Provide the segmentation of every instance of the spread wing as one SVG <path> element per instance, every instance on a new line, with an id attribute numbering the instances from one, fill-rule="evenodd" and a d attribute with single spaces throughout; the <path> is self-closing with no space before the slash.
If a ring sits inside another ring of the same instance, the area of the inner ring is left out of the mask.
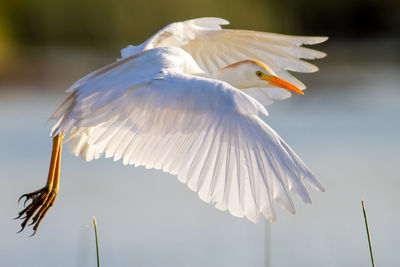
<path id="1" fill-rule="evenodd" d="M 212 74 L 219 69 L 233 63 L 247 59 L 256 59 L 266 64 L 280 77 L 295 85 L 301 89 L 305 89 L 305 85 L 289 73 L 289 71 L 300 72 L 314 72 L 318 70 L 316 66 L 300 59 L 314 59 L 323 57 L 327 54 L 309 48 L 301 47 L 301 45 L 309 45 L 316 44 L 326 41 L 327 37 L 317 37 L 295 36 L 253 31 L 245 30 L 238 30 L 222 29 L 220 25 L 225 25 L 230 23 L 226 20 L 218 18 L 200 18 L 181 22 L 173 23 L 162 29 L 140 46 L 129 46 L 121 51 L 122 57 L 127 56 L 137 53 L 140 51 L 156 47 L 169 46 L 180 47 L 190 54 L 196 61 L 199 66 L 207 73 Z M 267 105 L 272 103 L 274 99 L 278 100 L 287 98 L 292 95 L 285 90 L 273 88 L 253 88 L 250 90 L 245 90 L 245 92 L 257 98 L 262 104 Z"/>
<path id="2" fill-rule="evenodd" d="M 183 73 L 180 63 L 159 60 L 158 68 L 154 66 L 157 58 L 167 53 L 157 54 L 154 49 L 104 68 L 71 88 L 72 95 L 65 105 L 55 115 L 59 120 L 53 129 L 53 135 L 62 133 L 71 134 L 70 150 L 88 161 L 101 156 L 112 157 L 116 160 L 122 159 L 123 163 L 158 169 L 175 175 L 192 190 L 197 192 L 202 200 L 213 203 L 219 210 L 228 210 L 233 216 L 246 217 L 253 222 L 257 222 L 260 214 L 272 221 L 276 221 L 275 203 L 279 203 L 291 213 L 295 211 L 291 193 L 295 193 L 305 202 L 310 203 L 310 197 L 304 185 L 305 180 L 319 191 L 324 189 L 305 165 L 281 138 L 257 116 L 259 112 L 265 112 L 264 108 L 255 100 L 226 83 L 190 75 Z"/>

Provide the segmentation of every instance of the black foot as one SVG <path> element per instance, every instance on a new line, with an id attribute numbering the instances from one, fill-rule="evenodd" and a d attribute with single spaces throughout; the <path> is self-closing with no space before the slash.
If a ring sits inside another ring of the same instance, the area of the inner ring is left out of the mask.
<path id="1" fill-rule="evenodd" d="M 18 233 L 24 230 L 24 229 L 32 217 L 32 221 L 28 225 L 34 225 L 33 228 L 34 232 L 32 236 L 35 234 L 42 220 L 54 202 L 57 194 L 55 191 L 51 190 L 47 187 L 41 189 L 28 194 L 24 194 L 19 198 L 18 203 L 24 198 L 26 198 L 24 202 L 24 210 L 20 211 L 18 215 L 15 219 L 22 219 L 23 221 L 21 224 L 21 229 Z M 31 203 L 25 207 L 26 203 L 31 199 Z"/>

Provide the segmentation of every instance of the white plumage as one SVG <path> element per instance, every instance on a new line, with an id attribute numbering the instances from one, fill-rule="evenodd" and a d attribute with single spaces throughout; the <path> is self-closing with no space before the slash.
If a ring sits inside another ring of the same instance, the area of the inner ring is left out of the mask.
<path id="1" fill-rule="evenodd" d="M 179 47 L 189 53 L 204 72 L 209 74 L 213 74 L 221 68 L 233 63 L 249 58 L 258 60 L 268 65 L 276 75 L 295 85 L 302 90 L 305 89 L 305 85 L 286 70 L 300 72 L 314 72 L 318 70 L 318 67 L 300 59 L 314 59 L 326 57 L 325 53 L 300 46 L 304 44 L 307 45 L 317 44 L 326 41 L 328 37 L 316 37 L 294 36 L 245 30 L 236 30 L 222 29 L 220 25 L 226 25 L 230 23 L 224 19 L 216 18 L 200 18 L 181 22 L 173 23 L 165 27 L 151 37 L 139 46 L 129 46 L 121 50 L 122 58 L 139 53 L 145 50 L 165 46 Z M 274 99 L 281 100 L 290 97 L 291 93 L 283 89 L 274 87 L 266 89 L 255 88 L 247 89 L 245 92 L 255 97 L 264 105 L 272 104 Z"/>
<path id="2" fill-rule="evenodd" d="M 56 112 L 53 117 L 58 120 L 52 131 L 51 136 L 70 134 L 70 151 L 88 161 L 104 156 L 111 157 L 124 163 L 158 169 L 175 175 L 192 190 L 197 192 L 202 200 L 213 203 L 219 210 L 228 210 L 233 216 L 244 217 L 257 223 L 260 213 L 271 221 L 276 221 L 275 202 L 294 214 L 295 209 L 291 195 L 292 191 L 304 202 L 310 203 L 311 199 L 304 185 L 305 180 L 317 190 L 323 191 L 322 186 L 306 166 L 281 138 L 258 115 L 267 113 L 263 106 L 272 103 L 273 99 L 284 99 L 291 95 L 287 90 L 275 87 L 255 75 L 262 72 L 264 79 L 279 76 L 300 89 L 306 87 L 287 71 L 310 72 L 316 71 L 317 67 L 298 58 L 313 59 L 323 57 L 324 53 L 301 47 L 300 44 L 315 44 L 324 41 L 325 37 L 299 37 L 240 30 L 223 30 L 220 26 L 229 22 L 216 18 L 203 18 L 170 24 L 139 46 L 129 46 L 121 51 L 122 58 L 115 62 L 84 77 L 67 90 L 71 95 Z M 234 86 L 246 82 L 248 86 Z"/>

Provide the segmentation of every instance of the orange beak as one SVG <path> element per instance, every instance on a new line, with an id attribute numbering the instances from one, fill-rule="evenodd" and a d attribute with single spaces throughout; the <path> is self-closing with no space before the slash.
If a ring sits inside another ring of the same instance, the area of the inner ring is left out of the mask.
<path id="1" fill-rule="evenodd" d="M 289 90 L 290 91 L 303 95 L 305 94 L 299 89 L 299 88 L 292 84 L 276 76 L 272 75 L 264 75 L 261 79 L 268 81 L 271 85 Z"/>

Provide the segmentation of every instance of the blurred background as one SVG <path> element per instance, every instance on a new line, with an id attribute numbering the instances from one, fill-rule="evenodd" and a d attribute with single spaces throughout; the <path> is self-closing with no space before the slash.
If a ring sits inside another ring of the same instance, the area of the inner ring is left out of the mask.
<path id="1" fill-rule="evenodd" d="M 400 266 L 400 260 L 397 254 L 400 242 L 400 194 L 400 141 L 400 0 L 302 0 L 221 0 L 131 1 L 81 0 L 0 0 L 0 210 L 0 266 L 95 266 L 96 258 L 91 216 L 95 215 L 98 221 L 101 259 L 104 266 L 368 266 L 370 261 L 360 201 L 365 199 L 377 266 Z M 217 210 L 202 201 L 174 177 L 154 170 L 129 167 L 103 159 L 87 163 L 64 151 L 60 194 L 34 238 L 28 237 L 30 229 L 16 235 L 20 222 L 12 220 L 20 209 L 16 202 L 20 195 L 42 187 L 46 180 L 51 148 L 47 119 L 65 97 L 64 90 L 82 76 L 118 58 L 120 49 L 130 44 L 139 44 L 168 23 L 204 16 L 223 17 L 232 23 L 227 27 L 293 34 L 330 36 L 329 42 L 314 47 L 328 53 L 328 57 L 315 62 L 321 69 L 317 74 L 296 74 L 308 87 L 305 97 L 296 96 L 268 107 L 270 114 L 267 121 L 292 147 L 312 169 L 326 189 L 326 193 L 311 192 L 313 205 L 306 205 L 297 201 L 297 213 L 295 217 L 278 209 L 278 222 L 272 225 L 264 221 L 254 224 Z"/>

